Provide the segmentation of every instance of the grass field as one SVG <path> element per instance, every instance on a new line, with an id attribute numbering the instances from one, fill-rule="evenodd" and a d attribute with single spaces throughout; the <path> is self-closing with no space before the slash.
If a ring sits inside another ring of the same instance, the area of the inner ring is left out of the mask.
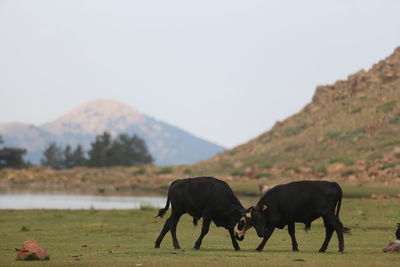
<path id="1" fill-rule="evenodd" d="M 71 211 L 53 210 L 0 210 L 0 266 L 174 266 L 259 266 L 263 265 L 280 266 L 397 266 L 400 261 L 400 254 L 385 254 L 381 250 L 390 240 L 394 239 L 395 223 L 400 222 L 400 200 L 396 199 L 377 200 L 363 199 L 344 199 L 342 204 L 341 218 L 345 226 L 352 228 L 352 235 L 345 237 L 345 254 L 337 254 L 337 239 L 334 234 L 326 254 L 317 252 L 324 238 L 324 230 L 320 219 L 314 222 L 310 232 L 302 231 L 303 225 L 298 224 L 296 233 L 301 252 L 292 253 L 290 239 L 286 230 L 276 230 L 262 253 L 253 251 L 260 241 L 253 230 L 249 231 L 244 241 L 240 242 L 242 251 L 234 252 L 227 230 L 213 226 L 203 241 L 202 247 L 198 252 L 192 249 L 201 227 L 194 228 L 190 217 L 186 215 L 181 218 L 177 233 L 182 250 L 173 250 L 170 234 L 166 235 L 160 249 L 153 249 L 154 242 L 166 218 L 153 218 L 157 211 L 150 209 L 121 211 L 117 210 L 106 211 L 88 210 Z M 45 262 L 23 262 L 15 260 L 16 253 L 14 249 L 20 247 L 27 239 L 35 239 L 50 253 L 50 260 Z"/>

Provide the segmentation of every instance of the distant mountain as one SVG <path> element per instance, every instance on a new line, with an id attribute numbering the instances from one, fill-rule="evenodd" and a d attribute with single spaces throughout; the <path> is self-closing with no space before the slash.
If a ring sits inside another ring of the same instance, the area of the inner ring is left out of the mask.
<path id="1" fill-rule="evenodd" d="M 144 114 L 140 113 L 129 106 L 114 100 L 100 99 L 85 104 L 62 116 L 54 121 L 38 126 L 21 123 L 10 123 L 0 124 L 0 133 L 5 141 L 5 145 L 24 148 L 28 149 L 27 159 L 34 163 L 39 163 L 44 149 L 51 142 L 55 142 L 60 145 L 64 146 L 68 144 L 74 146 L 81 143 L 87 150 L 90 146 L 90 142 L 94 141 L 96 135 L 106 131 L 111 132 L 114 136 L 121 133 L 136 134 L 140 137 L 145 140 L 150 152 L 155 159 L 155 163 L 159 165 L 186 164 L 192 164 L 198 161 L 206 159 L 224 150 L 224 148 L 203 139 L 196 137 L 185 131 L 169 124 L 159 121 Z"/>
<path id="2" fill-rule="evenodd" d="M 338 81 L 332 85 L 318 86 L 311 102 L 300 111 L 281 122 L 277 122 L 273 128 L 244 144 L 222 153 L 196 165 L 201 169 L 221 173 L 228 173 L 253 177 L 281 178 L 288 177 L 306 178 L 331 177 L 340 177 L 351 180 L 374 181 L 400 181 L 400 46 L 390 56 L 376 64 L 368 71 L 361 70 L 342 81 Z"/>

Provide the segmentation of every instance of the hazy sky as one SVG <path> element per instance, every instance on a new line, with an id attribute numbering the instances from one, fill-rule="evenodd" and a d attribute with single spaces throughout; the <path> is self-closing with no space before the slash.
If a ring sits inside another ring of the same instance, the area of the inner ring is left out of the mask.
<path id="1" fill-rule="evenodd" d="M 391 54 L 400 43 L 400 0 L 267 1 L 201 0 L 196 1 L 184 0 L 103 1 L 97 0 L 36 1 L 0 0 L 0 122 L 22 121 L 38 125 L 53 120 L 81 104 L 97 98 L 112 98 L 130 105 L 141 112 L 184 129 L 196 135 L 225 146 L 231 147 L 247 141 L 272 127 L 277 120 L 281 120 L 298 111 L 310 101 L 317 85 L 330 84 L 363 68 L 368 69 L 373 64 Z"/>

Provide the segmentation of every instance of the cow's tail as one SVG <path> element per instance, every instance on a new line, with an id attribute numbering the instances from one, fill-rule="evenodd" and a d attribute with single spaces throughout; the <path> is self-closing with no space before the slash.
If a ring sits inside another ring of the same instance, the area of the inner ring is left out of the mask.
<path id="1" fill-rule="evenodd" d="M 154 218 L 160 217 L 162 218 L 165 214 L 169 208 L 170 203 L 169 194 L 168 194 L 166 206 L 164 208 L 160 209 L 159 210 L 159 211 L 156 217 Z"/>
<path id="2" fill-rule="evenodd" d="M 170 202 L 170 195 L 171 187 L 178 181 L 180 180 L 176 180 L 172 182 L 169 187 L 168 193 L 166 206 L 162 209 L 159 209 L 158 215 L 154 218 L 160 217 L 163 217 L 169 208 Z"/>
<path id="3" fill-rule="evenodd" d="M 336 212 L 336 216 L 339 220 L 340 207 L 341 209 L 342 195 L 343 195 L 341 187 L 336 183 L 335 183 L 337 187 L 338 193 L 338 200 Z"/>
<path id="4" fill-rule="evenodd" d="M 340 220 L 339 216 L 341 205 L 343 193 L 341 187 L 335 181 L 336 188 L 337 186 L 338 194 L 338 200 L 336 212 L 336 216 L 339 222 L 340 227 L 342 232 L 345 234 L 351 235 L 351 229 L 343 226 L 342 222 Z"/>

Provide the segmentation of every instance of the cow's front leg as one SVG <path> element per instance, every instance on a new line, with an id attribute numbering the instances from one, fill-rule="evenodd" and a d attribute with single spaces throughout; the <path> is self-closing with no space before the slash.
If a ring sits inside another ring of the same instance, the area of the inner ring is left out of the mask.
<path id="1" fill-rule="evenodd" d="M 266 243 L 274 231 L 275 230 L 275 226 L 268 226 L 264 233 L 262 234 L 264 234 L 263 239 L 262 241 L 256 249 L 257 251 L 261 252 L 263 249 Z"/>
<path id="2" fill-rule="evenodd" d="M 234 232 L 232 228 L 230 228 L 228 229 L 232 242 L 232 243 L 234 247 L 235 251 L 236 251 L 240 250 L 240 246 L 239 246 L 237 241 L 236 240 L 235 235 L 234 237 Z"/>

